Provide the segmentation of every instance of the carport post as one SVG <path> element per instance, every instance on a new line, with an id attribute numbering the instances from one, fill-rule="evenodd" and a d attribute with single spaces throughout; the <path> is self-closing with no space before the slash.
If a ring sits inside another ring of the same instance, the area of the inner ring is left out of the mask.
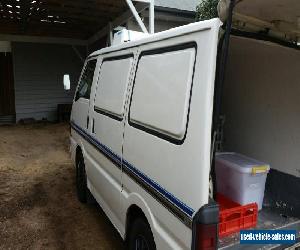
<path id="1" fill-rule="evenodd" d="M 154 24 L 155 26 L 154 17 L 154 0 L 126 0 L 127 4 L 135 18 L 141 29 L 144 33 L 148 33 L 153 34 L 154 32 Z M 139 15 L 138 12 L 132 2 L 133 1 L 138 2 L 145 3 L 149 4 L 149 32 L 147 29 L 143 21 Z"/>
<path id="2" fill-rule="evenodd" d="M 155 26 L 154 19 L 154 0 L 150 0 L 149 7 L 149 25 L 150 33 L 153 34 L 154 34 L 154 24 Z"/>
<path id="3" fill-rule="evenodd" d="M 144 33 L 148 33 L 147 29 L 138 13 L 134 5 L 131 0 L 126 0 L 127 4 L 129 7 L 137 22 Z M 144 0 L 143 2 L 145 2 Z"/>
<path id="4" fill-rule="evenodd" d="M 154 34 L 155 30 L 154 31 L 155 23 L 155 6 L 154 1 L 156 0 L 134 0 L 132 1 L 139 2 L 149 4 L 149 27 L 148 31 L 150 34 Z"/>
<path id="5" fill-rule="evenodd" d="M 109 32 L 108 36 L 109 40 L 109 46 L 112 45 L 113 37 L 113 27 L 111 22 L 109 22 L 108 26 L 109 24 Z"/>

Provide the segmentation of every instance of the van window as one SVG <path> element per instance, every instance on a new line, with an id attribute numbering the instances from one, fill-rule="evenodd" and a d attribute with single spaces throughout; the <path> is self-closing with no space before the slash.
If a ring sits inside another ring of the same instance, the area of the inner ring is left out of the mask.
<path id="1" fill-rule="evenodd" d="M 190 94 L 191 90 L 194 67 L 196 50 L 194 44 L 190 44 L 186 47 L 174 48 L 167 51 L 158 52 L 152 51 L 142 54 L 139 61 L 131 101 L 129 122 L 133 126 L 173 142 L 183 142 L 185 136 L 188 118 Z"/>
<path id="2" fill-rule="evenodd" d="M 92 87 L 93 78 L 97 60 L 93 59 L 95 60 L 89 60 L 86 64 L 84 71 L 80 80 L 78 88 L 76 94 L 75 101 L 79 99 L 80 98 L 90 99 L 91 85 Z"/>
<path id="3" fill-rule="evenodd" d="M 115 119 L 117 120 L 121 120 L 124 112 L 124 107 L 125 97 L 129 79 L 132 64 L 133 60 L 133 55 L 126 55 L 128 56 L 116 57 L 108 59 L 104 59 L 101 69 L 96 94 L 95 105 L 94 109 L 97 112 Z"/>

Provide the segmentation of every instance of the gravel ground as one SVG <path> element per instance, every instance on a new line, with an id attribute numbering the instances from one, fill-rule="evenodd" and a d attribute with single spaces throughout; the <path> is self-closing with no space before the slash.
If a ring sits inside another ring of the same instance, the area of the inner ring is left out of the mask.
<path id="1" fill-rule="evenodd" d="M 122 239 L 99 207 L 95 205 L 84 205 L 79 203 L 76 197 L 74 168 L 71 162 L 68 150 L 69 144 L 69 128 L 67 124 L 55 124 L 40 123 L 30 125 L 0 126 L 0 249 L 123 249 Z"/>

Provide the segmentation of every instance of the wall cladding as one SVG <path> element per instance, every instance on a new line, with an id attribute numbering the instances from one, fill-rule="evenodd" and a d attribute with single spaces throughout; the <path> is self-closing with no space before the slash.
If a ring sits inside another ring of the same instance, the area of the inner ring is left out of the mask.
<path id="1" fill-rule="evenodd" d="M 15 91 L 16 121 L 26 118 L 33 118 L 37 120 L 46 119 L 52 121 L 57 120 L 57 104 L 63 104 L 72 103 L 74 93 L 83 63 L 76 54 L 71 46 L 67 45 L 46 44 L 26 43 L 21 43 L 12 43 L 13 60 L 14 66 Z M 65 91 L 63 87 L 63 74 L 69 74 L 71 82 L 71 91 Z"/>

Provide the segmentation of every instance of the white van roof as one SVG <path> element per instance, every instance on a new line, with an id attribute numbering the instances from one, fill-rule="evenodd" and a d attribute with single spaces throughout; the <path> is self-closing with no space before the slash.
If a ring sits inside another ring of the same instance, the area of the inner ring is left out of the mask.
<path id="1" fill-rule="evenodd" d="M 181 36 L 185 34 L 187 34 L 207 29 L 219 29 L 222 24 L 222 22 L 217 18 L 213 18 L 215 19 L 208 20 L 201 22 L 192 23 L 190 24 L 174 28 L 164 31 L 150 35 L 144 38 L 126 43 L 121 43 L 123 44 L 108 47 L 98 50 L 92 53 L 89 57 L 97 56 L 102 54 L 106 54 L 112 52 L 126 49 L 149 43 L 167 39 L 172 37 Z"/>
<path id="2" fill-rule="evenodd" d="M 261 32 L 268 36 L 295 43 L 300 43 L 300 0 L 239 0 L 234 8 L 233 21 L 233 27 L 243 31 L 248 31 L 256 33 Z M 194 23 L 170 29 L 162 32 L 156 33 L 140 40 L 109 47 L 93 52 L 89 57 L 95 56 L 129 48 L 152 42 L 153 42 L 193 32 L 203 29 L 215 27 L 219 28 L 222 23 L 217 17 L 213 19 Z"/>

